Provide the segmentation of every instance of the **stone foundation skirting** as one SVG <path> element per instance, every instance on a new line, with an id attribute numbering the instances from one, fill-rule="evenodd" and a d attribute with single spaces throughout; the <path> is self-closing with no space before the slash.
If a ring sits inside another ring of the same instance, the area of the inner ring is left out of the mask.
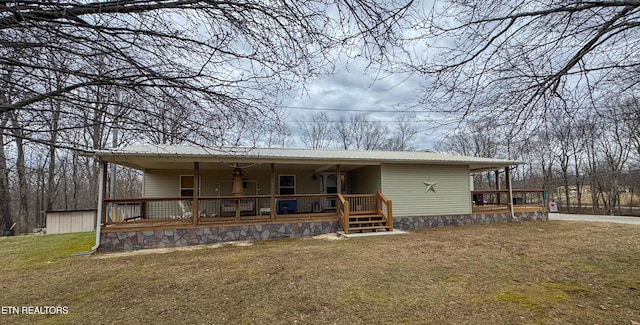
<path id="1" fill-rule="evenodd" d="M 464 215 L 442 216 L 429 216 L 407 217 L 394 217 L 394 229 L 407 230 L 425 228 L 431 228 L 452 226 L 475 225 L 505 222 L 520 222 L 525 221 L 548 220 L 548 214 L 540 212 L 516 212 L 513 220 L 510 213 L 480 214 Z"/>
<path id="2" fill-rule="evenodd" d="M 323 222 L 306 222 L 275 224 L 226 226 L 199 228 L 135 231 L 108 232 L 100 234 L 101 242 L 98 253 L 124 252 L 143 249 L 177 247 L 248 240 L 255 241 L 282 238 L 292 238 L 307 237 L 336 232 L 343 229 L 338 221 L 327 221 Z M 394 217 L 394 228 L 404 230 L 453 226 L 488 224 L 491 223 L 548 220 L 548 214 L 539 212 L 515 213 L 516 218 L 512 220 L 511 215 L 503 213 L 493 214 L 482 214 L 443 216 L 401 217 Z"/>
<path id="3" fill-rule="evenodd" d="M 143 249 L 177 247 L 248 240 L 253 241 L 281 238 L 290 238 L 307 237 L 336 232 L 342 229 L 338 221 L 328 221 L 324 222 L 307 222 L 276 224 L 224 226 L 216 227 L 160 230 L 110 232 L 101 234 L 101 242 L 98 253 L 124 252 Z"/>

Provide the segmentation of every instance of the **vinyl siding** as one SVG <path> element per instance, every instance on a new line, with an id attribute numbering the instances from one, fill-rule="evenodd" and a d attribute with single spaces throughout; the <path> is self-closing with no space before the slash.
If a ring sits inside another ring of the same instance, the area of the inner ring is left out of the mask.
<path id="1" fill-rule="evenodd" d="M 278 192 L 278 175 L 296 175 L 296 194 L 316 194 L 320 193 L 320 178 L 313 179 L 314 174 L 314 170 L 295 170 L 279 169 L 277 165 L 275 171 L 276 177 L 276 195 Z M 269 171 L 266 174 L 267 179 L 269 179 Z"/>
<path id="2" fill-rule="evenodd" d="M 350 171 L 348 176 L 350 181 L 351 189 L 350 193 L 357 194 L 372 194 L 376 192 L 381 189 L 381 173 L 380 166 L 367 166 Z"/>
<path id="3" fill-rule="evenodd" d="M 144 175 L 144 196 L 149 198 L 168 197 L 179 197 L 180 175 L 193 175 L 193 170 L 147 170 Z M 201 170 L 201 192 L 200 196 L 225 196 L 232 195 L 231 191 L 232 173 L 230 169 L 228 170 Z M 276 168 L 275 172 L 276 176 L 276 194 L 278 190 L 277 184 L 278 180 L 277 175 L 296 175 L 296 194 L 314 194 L 319 193 L 320 187 L 319 179 L 313 179 L 314 170 L 296 170 L 294 171 Z M 245 190 L 246 195 L 270 195 L 270 171 L 249 169 L 244 171 L 243 179 L 251 181 Z M 257 194 L 253 182 L 256 182 L 259 189 Z"/>
<path id="4" fill-rule="evenodd" d="M 194 170 L 147 170 L 144 175 L 144 196 L 150 198 L 178 197 L 180 193 L 180 175 L 192 175 Z M 208 170 L 204 169 L 200 171 L 201 181 L 201 197 L 232 196 L 232 170 Z M 314 170 L 294 170 L 280 169 L 276 167 L 275 171 L 276 179 L 276 193 L 278 193 L 278 175 L 296 175 L 296 194 L 316 194 L 320 192 L 320 178 L 313 179 Z M 243 178 L 249 182 L 244 190 L 245 195 L 270 195 L 270 170 L 248 169 L 243 171 Z M 151 202 L 147 204 L 147 214 L 148 218 L 174 216 L 179 216 L 183 214 L 176 200 L 172 202 Z M 219 212 L 218 202 L 209 201 L 205 205 L 201 205 L 200 209 L 209 214 Z"/>
<path id="5" fill-rule="evenodd" d="M 416 165 L 406 164 L 382 164 L 382 189 L 385 196 L 393 201 L 393 216 L 420 216 L 466 214 L 471 214 L 471 205 L 469 179 L 469 166 Z M 425 181 L 438 182 L 434 187 L 436 192 L 430 191 L 426 193 Z"/>

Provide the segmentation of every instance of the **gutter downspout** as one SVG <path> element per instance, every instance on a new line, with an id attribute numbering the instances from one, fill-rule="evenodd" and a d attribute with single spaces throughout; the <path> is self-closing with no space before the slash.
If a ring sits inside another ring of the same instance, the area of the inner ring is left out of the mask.
<path id="1" fill-rule="evenodd" d="M 100 173 L 99 181 L 98 204 L 96 216 L 96 244 L 91 249 L 94 251 L 96 251 L 100 245 L 101 226 L 103 218 L 105 188 L 104 184 L 105 180 L 105 171 Z M 101 162 L 103 168 L 101 169 L 106 170 L 106 162 Z"/>

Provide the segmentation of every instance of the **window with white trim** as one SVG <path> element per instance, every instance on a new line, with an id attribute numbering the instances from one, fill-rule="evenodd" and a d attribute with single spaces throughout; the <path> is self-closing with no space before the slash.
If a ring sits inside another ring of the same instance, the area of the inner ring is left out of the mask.
<path id="1" fill-rule="evenodd" d="M 190 197 L 194 196 L 194 176 L 192 175 L 180 175 L 180 192 L 179 192 L 181 197 Z M 199 179 L 199 191 L 201 188 L 201 183 L 202 185 L 201 176 Z"/>
<path id="2" fill-rule="evenodd" d="M 296 179 L 295 175 L 279 175 L 279 183 L 278 181 L 279 189 L 279 195 L 292 195 L 296 194 Z"/>

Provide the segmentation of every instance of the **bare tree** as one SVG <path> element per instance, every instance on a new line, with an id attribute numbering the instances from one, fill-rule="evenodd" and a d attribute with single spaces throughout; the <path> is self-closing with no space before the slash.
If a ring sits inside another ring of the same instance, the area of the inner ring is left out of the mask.
<path id="1" fill-rule="evenodd" d="M 213 130 L 229 116 L 246 119 L 258 117 L 273 118 L 278 112 L 276 99 L 308 78 L 332 72 L 333 55 L 347 52 L 353 55 L 361 54 L 373 60 L 385 58 L 394 52 L 387 50 L 397 44 L 397 30 L 413 1 L 390 0 L 386 1 L 316 0 L 292 4 L 285 1 L 249 2 L 233 2 L 180 0 L 104 1 L 97 0 L 84 3 L 69 1 L 14 1 L 0 3 L 0 66 L 14 72 L 14 77 L 9 82 L 21 96 L 1 104 L 0 112 L 8 112 L 23 108 L 35 110 L 38 103 L 53 98 L 72 104 L 69 109 L 75 110 L 93 102 L 88 95 L 97 87 L 114 88 L 123 93 L 129 90 L 144 99 L 151 98 L 162 99 L 163 90 L 171 89 L 170 95 L 189 100 L 177 102 L 192 113 L 180 122 L 184 125 L 204 126 L 203 117 Z M 52 71 L 66 74 L 65 81 L 53 90 L 40 86 Z M 47 64 L 51 55 L 64 57 L 70 63 L 63 67 Z M 140 119 L 130 119 L 130 124 L 137 124 L 136 129 L 145 129 L 149 125 Z M 148 105 L 133 108 L 143 114 L 149 111 Z M 23 55 L 13 56 L 7 54 L 19 50 Z M 127 106 L 125 101 L 113 104 Z"/>
<path id="2" fill-rule="evenodd" d="M 547 147 L 553 156 L 555 161 L 559 166 L 561 174 L 567 211 L 571 213 L 571 196 L 572 198 L 571 184 L 576 184 L 576 194 L 581 204 L 581 188 L 579 178 L 580 173 L 579 168 L 579 156 L 582 148 L 583 134 L 579 121 L 572 116 L 568 116 L 562 112 L 554 112 L 553 117 L 547 127 L 548 138 L 550 142 Z M 575 182 L 571 181 L 575 178 Z"/>
<path id="3" fill-rule="evenodd" d="M 634 96 L 629 98 L 621 100 L 620 105 L 621 110 L 622 114 L 620 114 L 626 126 L 626 128 L 629 132 L 629 136 L 632 143 L 634 152 L 637 159 L 640 159 L 640 99 Z"/>
<path id="4" fill-rule="evenodd" d="M 414 143 L 415 139 L 419 132 L 416 127 L 412 125 L 410 120 L 406 116 L 402 115 L 402 116 L 396 119 L 395 129 L 392 136 L 387 142 L 385 149 L 393 151 L 408 151 L 414 149 Z"/>
<path id="5" fill-rule="evenodd" d="M 301 132 L 299 136 L 301 141 L 307 148 L 316 149 L 326 149 L 331 147 L 332 131 L 333 126 L 325 112 L 320 113 L 312 116 L 310 120 L 306 121 L 298 121 L 297 124 Z"/>
<path id="6" fill-rule="evenodd" d="M 384 149 L 387 142 L 388 128 L 379 121 L 369 120 L 366 114 L 357 114 L 347 118 L 344 117 L 338 121 L 334 123 L 332 128 L 335 129 L 335 134 L 336 142 L 339 143 L 341 149 L 370 150 L 377 150 Z"/>
<path id="7" fill-rule="evenodd" d="M 586 170 L 589 182 L 589 187 L 591 190 L 592 212 L 595 213 L 599 207 L 599 196 L 597 183 L 597 179 L 599 172 L 600 151 L 598 138 L 600 137 L 600 131 L 599 129 L 600 125 L 594 120 L 584 123 L 582 126 L 585 133 L 585 150 L 587 157 L 587 161 Z"/>
<path id="8" fill-rule="evenodd" d="M 397 0 L 373 1 L 350 0 L 290 2 L 286 1 L 189 1 L 185 0 L 135 1 L 36 1 L 0 2 L 0 116 L 1 120 L 0 183 L 1 191 L 16 191 L 3 197 L 17 197 L 19 202 L 14 209 L 0 205 L 4 227 L 18 219 L 22 230 L 29 230 L 35 211 L 61 206 L 72 208 L 91 207 L 95 201 L 99 168 L 93 161 L 72 152 L 78 150 L 94 150 L 108 147 L 118 131 L 116 146 L 133 140 L 160 143 L 192 143 L 217 146 L 242 144 L 250 125 L 277 121 L 281 113 L 278 105 L 290 90 L 302 87 L 307 79 L 332 73 L 335 54 L 367 57 L 373 65 L 395 54 L 400 28 L 413 1 Z M 266 141 L 269 146 L 286 140 L 286 129 L 277 123 L 271 123 L 275 128 Z M 44 150 L 33 150 L 33 145 L 43 145 Z M 137 175 L 124 175 L 127 179 L 135 180 Z M 57 189 L 67 189 L 58 197 Z"/>
<path id="9" fill-rule="evenodd" d="M 248 127 L 242 127 L 242 134 L 243 140 L 242 145 L 250 147 L 264 147 L 268 148 L 281 147 L 287 147 L 290 140 L 291 132 L 283 121 L 275 120 L 277 121 L 266 121 L 262 122 L 256 121 L 252 121 Z"/>
<path id="10" fill-rule="evenodd" d="M 436 150 L 444 153 L 461 155 L 479 157 L 495 158 L 499 153 L 500 136 L 494 128 L 489 127 L 486 121 L 484 122 L 471 122 L 467 124 L 465 128 L 461 128 L 454 130 L 440 141 L 436 143 Z M 477 173 L 474 176 L 474 188 L 480 189 L 485 186 L 489 187 L 493 186 L 491 180 L 485 184 L 483 174 Z"/>
<path id="11" fill-rule="evenodd" d="M 157 101 L 155 105 L 148 103 L 149 107 L 143 116 L 136 117 L 135 119 L 146 120 L 146 131 L 140 133 L 148 142 L 155 144 L 169 144 L 171 145 L 185 143 L 188 139 L 196 137 L 195 130 L 189 127 L 188 121 L 192 113 L 190 108 L 179 104 L 181 97 L 164 94 Z"/>
<path id="12" fill-rule="evenodd" d="M 584 124 L 587 159 L 587 170 L 592 193 L 593 211 L 595 212 L 600 208 L 600 202 L 609 214 L 613 214 L 620 203 L 620 195 L 624 190 L 622 186 L 622 179 L 624 172 L 628 165 L 628 159 L 632 147 L 629 132 L 625 127 L 624 120 L 618 111 L 620 106 L 614 102 L 608 108 L 610 114 L 592 117 L 590 124 Z"/>
<path id="13" fill-rule="evenodd" d="M 631 149 L 631 145 L 627 130 L 624 125 L 622 118 L 617 114 L 611 114 L 609 119 L 605 121 L 611 126 L 603 130 L 604 136 L 600 137 L 603 158 L 602 165 L 604 174 L 599 179 L 598 185 L 601 191 L 606 194 L 604 202 L 609 214 L 613 215 L 617 204 L 619 211 L 620 207 L 620 195 L 623 190 L 622 185 L 622 173 L 625 168 Z"/>
<path id="14" fill-rule="evenodd" d="M 14 221 L 10 207 L 10 202 L 9 173 L 7 166 L 7 156 L 4 147 L 4 132 L 5 129 L 8 122 L 8 118 L 7 114 L 2 114 L 0 121 L 0 128 L 3 132 L 0 132 L 0 156 L 0 230 L 3 231 L 8 230 L 12 225 Z"/>
<path id="15" fill-rule="evenodd" d="M 416 59 L 409 65 L 411 70 L 423 74 L 430 82 L 422 104 L 428 104 L 439 112 L 437 118 L 452 121 L 478 117 L 491 118 L 497 126 L 505 126 L 513 133 L 521 133 L 537 129 L 538 121 L 547 119 L 549 111 L 561 109 L 576 115 L 578 111 L 602 108 L 602 101 L 612 95 L 622 97 L 635 91 L 639 82 L 640 56 L 633 54 L 640 45 L 640 1 L 630 1 L 468 1 L 450 0 L 437 3 L 424 24 L 415 30 L 416 47 L 430 54 Z M 580 105 L 569 105 L 568 100 Z"/>
<path id="16" fill-rule="evenodd" d="M 297 121 L 298 126 L 301 131 L 299 135 L 300 140 L 306 147 L 318 149 L 323 148 L 338 148 L 344 150 L 390 150 L 394 151 L 411 150 L 413 142 L 418 132 L 416 128 L 412 126 L 406 118 L 399 118 L 396 122 L 396 129 L 391 129 L 381 121 L 369 119 L 368 115 L 363 113 L 341 118 L 336 121 L 330 121 L 327 113 L 322 112 L 312 116 L 311 121 Z"/>
<path id="17" fill-rule="evenodd" d="M 442 152 L 469 156 L 480 157 L 494 158 L 498 155 L 500 139 L 499 135 L 493 127 L 487 122 L 479 122 L 471 122 L 464 128 L 456 129 L 450 134 L 443 138 L 440 142 L 436 143 L 436 149 Z"/>

